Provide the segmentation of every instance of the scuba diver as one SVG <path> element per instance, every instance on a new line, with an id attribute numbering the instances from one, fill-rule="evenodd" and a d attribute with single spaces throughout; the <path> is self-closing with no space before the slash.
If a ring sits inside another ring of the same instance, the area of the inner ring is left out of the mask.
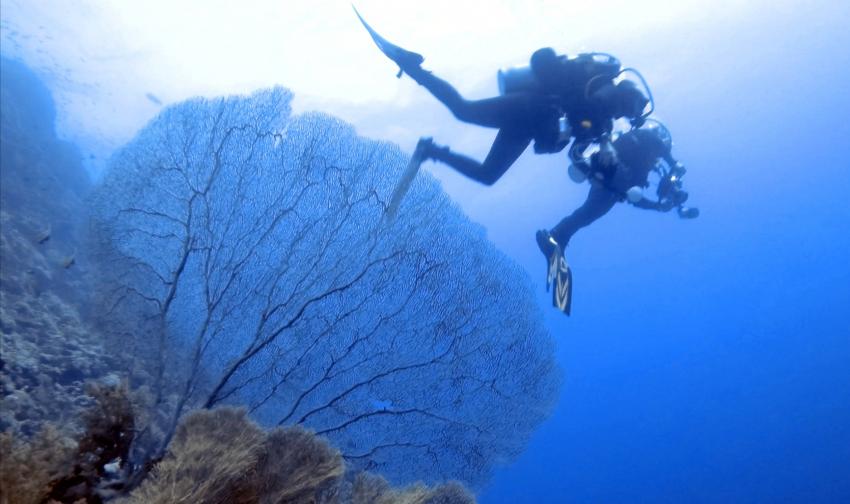
<path id="1" fill-rule="evenodd" d="M 372 29 L 358 13 L 360 20 L 382 52 L 399 66 L 398 76 L 405 74 L 424 87 L 461 121 L 499 130 L 486 158 L 481 162 L 434 143 L 431 138 L 420 138 L 414 157 L 419 163 L 427 159 L 441 162 L 470 178 L 486 185 L 492 185 L 509 169 L 533 140 L 536 154 L 556 153 L 562 151 L 574 137 L 574 146 L 586 148 L 593 143 L 602 143 L 603 161 L 613 162 L 608 136 L 612 131 L 614 119 L 627 118 L 636 126 L 650 113 L 644 111 L 652 99 L 646 97 L 634 82 L 628 80 L 614 81 L 623 73 L 633 69 L 622 69 L 619 60 L 607 54 L 595 53 L 582 54 L 572 58 L 556 54 L 552 48 L 540 48 L 531 57 L 529 66 L 499 72 L 500 96 L 479 100 L 466 100 L 453 86 L 422 67 L 424 59 L 420 54 L 406 50 L 389 42 Z"/>
<path id="2" fill-rule="evenodd" d="M 606 144 L 615 119 L 624 117 L 637 122 L 649 101 L 633 82 L 625 79 L 616 84 L 612 81 L 619 71 L 619 62 L 614 59 L 599 61 L 595 56 L 586 54 L 570 59 L 558 55 L 550 48 L 542 48 L 532 55 L 529 68 L 500 73 L 503 93 L 499 96 L 480 100 L 467 100 L 448 83 L 420 66 L 421 56 L 406 51 L 395 59 L 404 72 L 425 88 L 451 111 L 455 117 L 464 122 L 499 129 L 487 157 L 481 162 L 452 151 L 449 147 L 436 145 L 430 138 L 423 138 L 424 158 L 444 163 L 470 178 L 487 185 L 492 185 L 506 172 L 533 141 L 535 154 L 547 154 L 561 152 L 574 137 L 574 145 L 586 147 L 595 142 L 603 143 L 603 152 L 611 152 Z"/>
<path id="3" fill-rule="evenodd" d="M 601 151 L 593 154 L 588 158 L 571 151 L 572 163 L 569 168 L 569 176 L 576 182 L 590 181 L 591 186 L 585 202 L 571 214 L 563 219 L 552 230 L 539 230 L 536 234 L 536 241 L 548 264 L 547 287 L 554 284 L 553 293 L 553 304 L 569 315 L 572 281 L 571 272 L 564 258 L 564 250 L 572 237 L 578 230 L 589 225 L 610 211 L 617 202 L 627 201 L 638 208 L 667 212 L 676 207 L 679 218 L 690 219 L 699 217 L 699 209 L 684 206 L 689 194 L 682 188 L 682 178 L 686 171 L 685 167 L 672 156 L 672 138 L 668 129 L 659 121 L 650 118 L 643 126 L 623 133 L 612 142 L 616 162 L 612 164 L 600 160 Z M 659 177 L 655 200 L 648 198 L 644 195 L 644 188 L 649 187 L 649 177 L 654 171 Z"/>

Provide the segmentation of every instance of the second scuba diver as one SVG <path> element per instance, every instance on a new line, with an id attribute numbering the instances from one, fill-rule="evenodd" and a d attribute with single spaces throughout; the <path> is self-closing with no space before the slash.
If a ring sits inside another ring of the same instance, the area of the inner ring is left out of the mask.
<path id="1" fill-rule="evenodd" d="M 548 260 L 558 247 L 561 254 L 575 233 L 604 215 L 618 202 L 628 201 L 638 208 L 667 212 L 676 207 L 681 218 L 696 218 L 699 214 L 698 209 L 684 206 L 689 194 L 682 189 L 682 178 L 686 171 L 683 165 L 672 157 L 672 138 L 668 129 L 661 123 L 651 119 L 642 127 L 623 133 L 612 144 L 617 160 L 614 165 L 601 163 L 599 151 L 588 158 L 575 159 L 570 168 L 570 176 L 576 182 L 590 181 L 591 185 L 586 201 L 569 216 L 563 219 L 552 230 L 539 230 L 536 236 L 538 245 Z M 653 200 L 644 196 L 643 189 L 649 186 L 649 176 L 654 171 L 660 176 L 656 193 L 657 199 Z"/>
<path id="2" fill-rule="evenodd" d="M 601 151 L 593 154 L 589 158 L 573 156 L 569 171 L 571 178 L 577 182 L 590 181 L 591 185 L 586 201 L 570 215 L 563 219 L 551 230 L 539 230 L 536 234 L 537 243 L 547 262 L 547 288 L 552 287 L 552 304 L 568 315 L 571 309 L 572 273 L 564 257 L 564 250 L 574 233 L 605 215 L 617 202 L 628 201 L 638 208 L 667 212 L 676 207 L 681 218 L 695 218 L 700 214 L 698 209 L 684 206 L 689 194 L 682 189 L 682 177 L 685 173 L 685 167 L 672 157 L 672 139 L 668 129 L 660 122 L 650 119 L 645 125 L 622 134 L 612 142 L 616 162 L 612 164 L 601 160 Z M 649 186 L 649 175 L 655 171 L 659 177 L 655 200 L 645 197 L 642 190 Z"/>

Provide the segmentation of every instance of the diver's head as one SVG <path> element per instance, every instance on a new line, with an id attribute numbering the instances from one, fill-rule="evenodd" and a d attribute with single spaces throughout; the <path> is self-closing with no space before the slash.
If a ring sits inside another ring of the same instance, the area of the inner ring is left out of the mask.
<path id="1" fill-rule="evenodd" d="M 616 84 L 616 94 L 617 98 L 614 113 L 615 118 L 625 117 L 632 120 L 640 118 L 643 114 L 649 100 L 633 81 L 623 80 Z"/>
<path id="2" fill-rule="evenodd" d="M 647 131 L 653 134 L 663 146 L 664 152 L 670 152 L 672 148 L 672 136 L 668 128 L 663 123 L 653 118 L 649 118 L 641 129 L 642 130 Z"/>

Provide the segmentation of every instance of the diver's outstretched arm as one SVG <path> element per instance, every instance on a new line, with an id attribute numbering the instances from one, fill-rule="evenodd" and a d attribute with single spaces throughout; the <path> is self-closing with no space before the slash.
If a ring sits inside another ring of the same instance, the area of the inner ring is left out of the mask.
<path id="1" fill-rule="evenodd" d="M 668 212 L 673 208 L 673 204 L 663 204 L 656 201 L 651 200 L 647 198 L 642 198 L 642 199 L 632 204 L 636 207 L 642 209 L 659 211 L 660 212 Z"/>

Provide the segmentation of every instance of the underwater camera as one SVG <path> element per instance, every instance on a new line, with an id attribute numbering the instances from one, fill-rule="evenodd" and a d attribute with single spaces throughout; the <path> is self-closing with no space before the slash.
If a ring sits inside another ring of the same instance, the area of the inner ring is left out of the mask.
<path id="1" fill-rule="evenodd" d="M 699 209 L 683 206 L 688 199 L 689 195 L 682 187 L 682 177 L 685 172 L 685 167 L 678 163 L 676 166 L 672 167 L 668 173 L 662 177 L 658 184 L 657 193 L 659 202 L 665 207 L 669 209 L 677 207 L 677 212 L 680 218 L 687 219 L 692 219 L 699 216 Z"/>
<path id="2" fill-rule="evenodd" d="M 670 172 L 664 175 L 658 183 L 657 194 L 660 200 L 671 200 L 676 197 L 676 193 L 682 191 L 682 185 L 681 178 L 672 169 Z"/>

